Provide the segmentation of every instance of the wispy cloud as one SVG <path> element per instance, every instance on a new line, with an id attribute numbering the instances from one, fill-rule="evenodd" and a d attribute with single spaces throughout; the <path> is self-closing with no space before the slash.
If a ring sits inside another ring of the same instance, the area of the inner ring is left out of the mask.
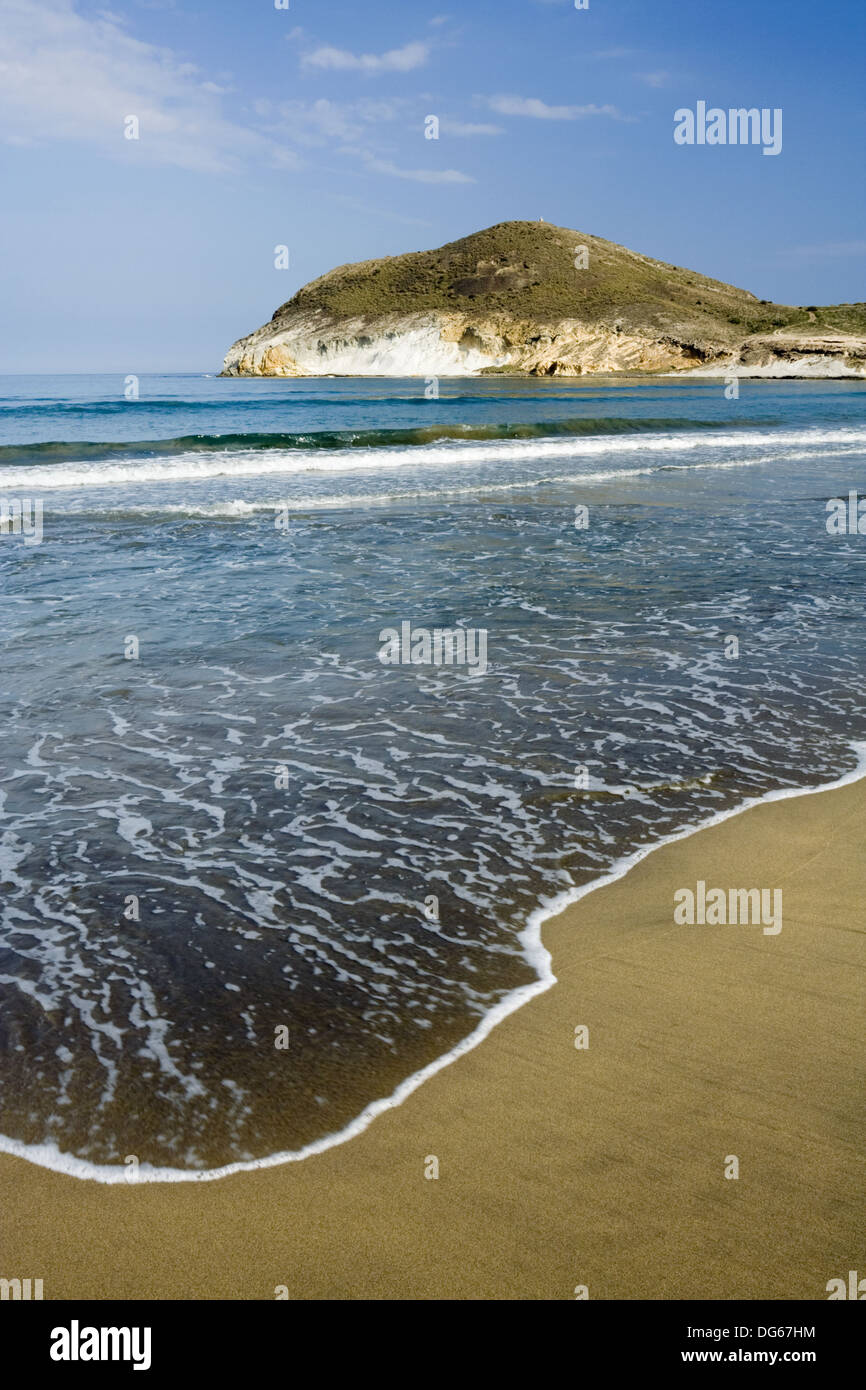
<path id="1" fill-rule="evenodd" d="M 559 121 L 570 121 L 596 116 L 605 116 L 615 119 L 624 119 L 618 108 L 612 105 L 550 105 L 538 98 L 530 98 L 511 95 L 497 95 L 484 99 L 487 105 L 494 111 L 502 115 Z"/>
<path id="2" fill-rule="evenodd" d="M 664 70 L 656 70 L 658 71 L 640 72 L 634 74 L 637 79 L 645 83 L 652 88 L 662 88 L 668 82 L 670 74 Z"/>
<path id="3" fill-rule="evenodd" d="M 377 75 L 388 72 L 408 72 L 426 64 L 430 51 L 430 45 L 422 41 L 413 41 L 400 48 L 391 50 L 381 54 L 359 54 L 329 46 L 321 46 L 304 55 L 302 61 L 304 66 L 326 70 L 355 71 L 370 75 Z"/>
<path id="4" fill-rule="evenodd" d="M 410 169 L 400 168 L 388 160 L 381 159 L 368 153 L 363 153 L 362 157 L 366 168 L 372 172 L 426 184 L 466 184 L 476 182 L 472 177 L 454 169 L 439 170 L 427 169 Z"/>
<path id="5" fill-rule="evenodd" d="M 267 101 L 257 101 L 255 109 L 274 134 L 304 147 L 331 147 L 335 153 L 359 159 L 368 172 L 424 183 L 438 184 L 475 182 L 470 176 L 452 168 L 446 170 L 404 167 L 392 159 L 394 127 L 402 134 L 410 132 L 415 149 L 421 146 L 429 153 L 434 147 L 421 139 L 423 129 L 421 112 L 425 110 L 416 99 L 398 97 L 380 100 L 364 99 L 343 103 L 321 98 L 313 102 L 297 100 L 275 104 Z M 492 125 L 463 123 L 442 118 L 440 131 L 455 135 L 499 134 L 500 128 Z M 387 147 L 383 147 L 381 132 L 388 125 L 392 129 Z"/>
<path id="6" fill-rule="evenodd" d="M 343 102 L 329 100 L 276 102 L 260 99 L 250 104 L 245 121 L 230 118 L 226 103 L 233 90 L 222 73 L 207 74 L 168 50 L 133 38 L 118 17 L 104 11 L 92 19 L 77 11 L 74 0 L 0 0 L 0 131 L 0 143 L 23 147 L 58 141 L 77 141 L 113 158 L 217 174 L 234 173 L 256 164 L 282 168 L 303 168 L 302 155 L 317 147 L 356 157 L 366 172 L 413 182 L 443 185 L 475 182 L 458 169 L 427 167 L 417 155 L 401 158 L 398 149 L 383 145 L 379 132 L 390 123 L 392 131 L 412 130 L 420 143 L 424 111 L 420 96 Z M 408 71 L 426 61 L 429 45 L 414 42 L 380 55 L 356 55 L 336 49 L 317 49 L 303 60 L 308 66 L 375 73 Z M 443 129 L 454 136 L 499 134 L 496 125 L 443 120 Z M 125 122 L 136 117 L 138 140 L 125 139 Z"/>
<path id="7" fill-rule="evenodd" d="M 335 141 L 355 142 L 362 130 L 383 123 L 391 122 L 407 113 L 408 103 L 402 100 L 363 100 L 343 103 L 321 98 L 313 102 L 294 100 L 275 105 L 260 101 L 256 106 L 257 115 L 267 118 L 273 130 L 302 145 L 322 145 Z"/>
<path id="8" fill-rule="evenodd" d="M 815 259 L 866 256 L 866 240 L 851 240 L 795 247 L 788 249 L 783 253 L 789 257 Z"/>
<path id="9" fill-rule="evenodd" d="M 0 0 L 0 27 L 4 33 L 0 57 L 0 125 L 9 144 L 39 144 L 58 140 L 88 143 L 113 156 L 207 172 L 233 172 L 254 159 L 291 166 L 298 158 L 265 136 L 224 116 L 221 99 L 226 89 L 206 79 L 194 65 L 180 61 L 169 51 L 130 37 L 116 17 L 106 12 L 89 19 L 78 13 L 71 0 Z M 138 118 L 139 140 L 124 139 L 124 122 L 130 115 Z"/>

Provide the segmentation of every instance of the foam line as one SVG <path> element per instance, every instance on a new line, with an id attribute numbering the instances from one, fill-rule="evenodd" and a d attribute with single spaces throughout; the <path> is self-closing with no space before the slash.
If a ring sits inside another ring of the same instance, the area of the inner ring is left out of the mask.
<path id="1" fill-rule="evenodd" d="M 812 428 L 805 430 L 743 430 L 707 433 L 607 435 L 486 442 L 448 440 L 443 443 L 371 449 L 242 451 L 174 455 L 130 464 L 122 461 L 56 464 L 0 469 L 0 485 L 4 493 L 21 489 L 39 492 L 53 488 L 122 485 L 133 483 L 194 481 L 199 479 L 281 476 L 313 472 L 344 473 L 404 468 L 407 463 L 423 466 L 524 461 L 615 454 L 663 454 L 680 451 L 767 447 L 864 445 L 866 430 L 860 427 L 830 429 Z"/>
<path id="2" fill-rule="evenodd" d="M 139 1164 L 134 1183 L 210 1182 L 241 1173 L 298 1162 L 342 1144 L 364 1132 L 380 1114 L 397 1108 L 427 1080 L 479 1045 L 501 1021 L 556 984 L 550 955 L 542 940 L 542 925 L 591 893 L 618 880 L 650 854 L 668 844 L 679 842 L 760 804 L 837 789 L 866 777 L 866 741 L 855 741 L 850 745 L 858 760 L 854 769 L 831 782 L 803 788 L 782 788 L 765 793 L 673 833 L 618 860 L 607 874 L 577 888 L 566 890 L 535 909 L 520 937 L 525 959 L 536 969 L 538 980 L 511 992 L 488 1012 L 474 1031 L 451 1049 L 403 1081 L 390 1096 L 371 1101 L 357 1117 L 342 1129 L 296 1150 L 278 1152 L 255 1160 L 241 1161 L 210 1169 L 188 1170 Z M 61 1152 L 56 1143 L 28 1144 L 0 1135 L 0 1151 L 61 1174 L 108 1185 L 130 1182 L 130 1170 L 127 1166 L 96 1164 Z"/>

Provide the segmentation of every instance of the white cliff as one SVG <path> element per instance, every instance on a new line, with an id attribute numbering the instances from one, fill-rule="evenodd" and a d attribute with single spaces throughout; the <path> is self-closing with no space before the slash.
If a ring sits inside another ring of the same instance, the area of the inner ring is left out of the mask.
<path id="1" fill-rule="evenodd" d="M 267 324 L 237 341 L 225 356 L 224 374 L 296 377 L 328 375 L 446 377 L 491 372 L 560 376 L 630 372 L 757 376 L 866 376 L 866 305 L 800 309 L 760 301 L 747 292 L 583 234 L 545 224 L 505 223 L 437 250 L 340 267 L 301 289 Z"/>

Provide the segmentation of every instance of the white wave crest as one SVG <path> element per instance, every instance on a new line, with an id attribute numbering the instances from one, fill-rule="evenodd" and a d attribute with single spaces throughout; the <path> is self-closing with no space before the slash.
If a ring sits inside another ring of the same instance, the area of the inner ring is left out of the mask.
<path id="1" fill-rule="evenodd" d="M 725 450 L 781 449 L 805 445 L 813 449 L 866 445 L 866 427 L 769 431 L 753 429 L 650 434 L 606 435 L 486 441 L 453 441 L 392 448 L 325 450 L 243 450 L 160 456 L 134 463 L 106 460 L 3 469 L 0 473 L 1 491 L 31 490 L 39 492 L 56 488 L 124 486 L 139 483 L 168 483 L 224 478 L 254 478 L 312 473 L 375 473 L 407 466 L 432 467 L 616 455 Z"/>

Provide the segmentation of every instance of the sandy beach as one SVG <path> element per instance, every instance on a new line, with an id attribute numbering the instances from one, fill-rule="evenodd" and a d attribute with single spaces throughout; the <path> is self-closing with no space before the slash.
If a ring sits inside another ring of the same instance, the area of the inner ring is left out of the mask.
<path id="1" fill-rule="evenodd" d="M 0 1158 L 3 1276 L 43 1278 L 45 1298 L 273 1298 L 281 1285 L 291 1299 L 573 1299 L 579 1285 L 594 1299 L 826 1299 L 826 1281 L 862 1264 L 862 1024 L 866 954 L 861 897 L 866 780 L 841 789 L 764 804 L 652 853 L 622 879 L 587 896 L 543 929 L 559 983 L 498 1026 L 486 1040 L 349 1143 L 306 1161 L 201 1185 L 103 1186 L 58 1175 L 6 1156 Z M 674 925 L 673 892 L 700 880 L 710 885 L 783 889 L 783 928 L 773 936 L 757 925 Z M 589 1047 L 575 1048 L 575 1028 L 587 1027 Z M 726 1178 L 732 1155 L 739 1160 L 739 1178 Z"/>

